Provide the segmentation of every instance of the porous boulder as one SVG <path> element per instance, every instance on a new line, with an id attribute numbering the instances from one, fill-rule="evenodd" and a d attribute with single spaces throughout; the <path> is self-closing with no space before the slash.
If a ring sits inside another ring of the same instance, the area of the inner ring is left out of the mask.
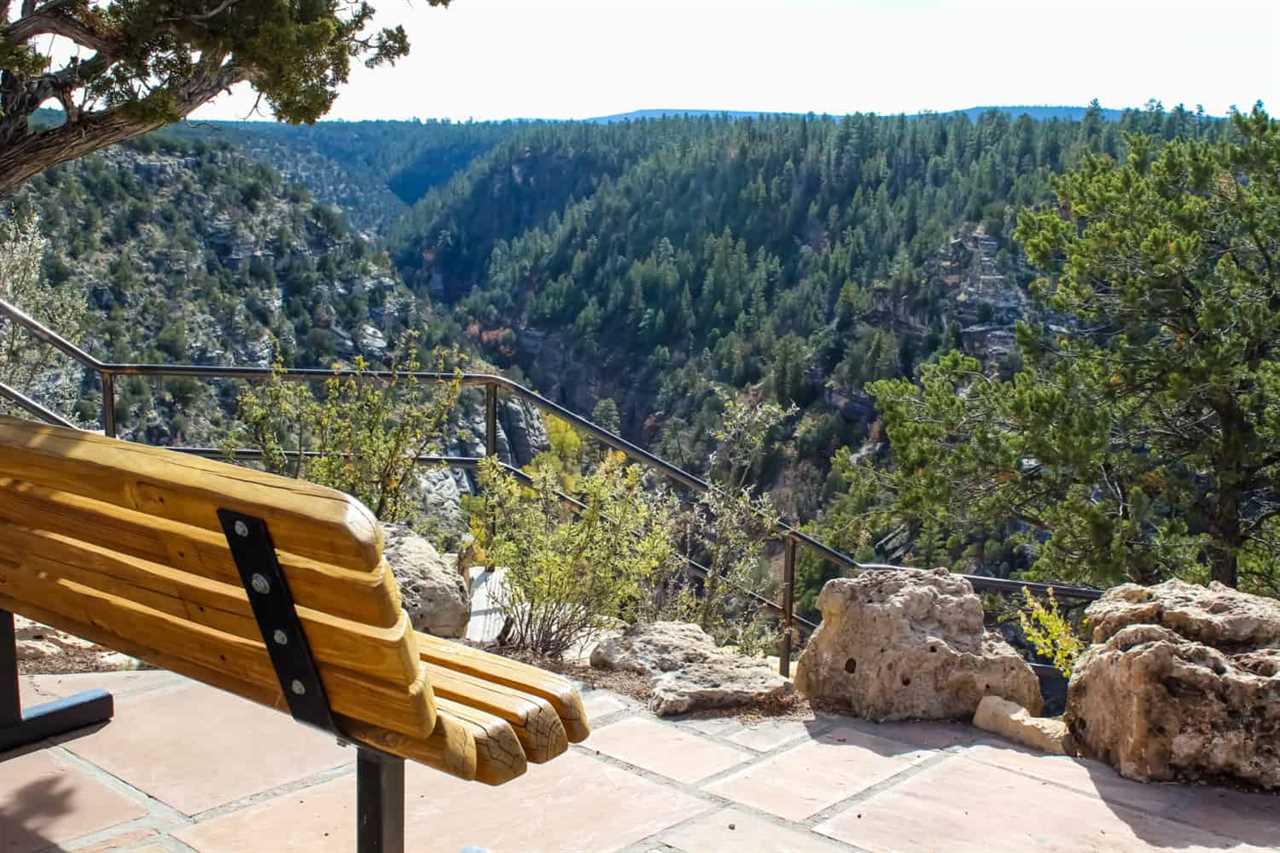
<path id="1" fill-rule="evenodd" d="M 595 647 L 590 658 L 591 666 L 601 669 L 629 671 L 650 677 L 652 692 L 649 709 L 662 716 L 705 709 L 784 701 L 793 694 L 793 685 L 760 659 L 747 657 L 717 647 L 713 639 L 695 624 L 678 622 L 658 622 L 633 626 L 620 634 L 606 638 Z"/>
<path id="2" fill-rule="evenodd" d="M 972 718 L 983 696 L 994 695 L 1015 703 L 1038 715 L 1043 707 L 1037 676 L 1013 648 L 998 635 L 984 629 L 982 603 L 967 580 L 942 569 L 874 572 L 828 581 L 817 600 L 823 619 L 797 663 L 796 686 L 806 697 L 846 707 L 856 716 L 874 720 Z"/>
<path id="3" fill-rule="evenodd" d="M 1065 720 L 1082 752 L 1112 764 L 1122 775 L 1136 780 L 1233 781 L 1273 789 L 1280 788 L 1280 602 L 1243 593 L 1213 582 L 1207 588 L 1174 580 L 1150 587 L 1128 584 L 1113 588 L 1085 611 L 1095 644 L 1076 662 L 1069 687 Z"/>
<path id="4" fill-rule="evenodd" d="M 443 637 L 455 638 L 465 636 L 470 616 L 471 605 L 469 589 L 457 567 L 441 556 L 430 542 L 403 525 L 384 524 L 384 555 L 399 585 L 403 605 L 415 630 Z"/>

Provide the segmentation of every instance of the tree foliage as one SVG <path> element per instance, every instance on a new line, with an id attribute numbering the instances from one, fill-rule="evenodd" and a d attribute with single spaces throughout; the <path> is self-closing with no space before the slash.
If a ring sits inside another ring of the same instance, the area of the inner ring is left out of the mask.
<path id="1" fill-rule="evenodd" d="M 1133 135 L 1121 160 L 1092 155 L 1055 183 L 1058 204 L 1026 211 L 1015 232 L 1032 262 L 1047 272 L 1032 288 L 1045 313 L 1043 322 L 1021 324 L 1017 338 L 1023 366 L 1008 381 L 990 375 L 973 359 L 954 352 L 922 368 L 919 380 L 889 380 L 871 384 L 892 447 L 893 467 L 885 472 L 868 463 L 849 467 L 856 523 L 881 532 L 899 523 L 948 535 L 953 556 L 957 545 L 990 536 L 1009 535 L 1026 550 L 1033 575 L 1103 584 L 1129 579 L 1149 583 L 1172 575 L 1219 580 L 1275 595 L 1280 592 L 1280 352 L 1280 128 L 1259 108 L 1233 119 L 1235 138 L 1226 141 L 1176 140 L 1163 144 Z"/>
<path id="2" fill-rule="evenodd" d="M 16 11 L 11 0 L 3 0 L 0 13 L 0 195 L 48 167 L 176 121 L 237 83 L 248 81 L 281 121 L 313 123 L 329 110 L 355 59 L 371 67 L 403 57 L 409 49 L 403 28 L 372 29 L 374 9 L 368 3 L 333 0 L 24 0 Z M 47 101 L 56 101 L 63 111 L 64 123 L 49 127 L 33 126 L 32 114 Z M 49 36 L 69 41 L 76 51 L 56 68 L 43 51 Z M 427 0 L 433 5 L 446 5 L 449 0 Z"/>
<path id="3" fill-rule="evenodd" d="M 73 341 L 78 341 L 86 325 L 88 308 L 83 292 L 73 287 L 52 285 L 44 273 L 43 265 L 48 242 L 42 231 L 38 214 L 27 212 L 0 219 L 0 298 Z M 20 391 L 31 392 L 37 383 L 52 388 L 53 393 L 40 395 L 45 403 L 70 416 L 76 399 L 77 383 L 62 381 L 53 349 L 7 319 L 0 319 L 0 382 Z"/>

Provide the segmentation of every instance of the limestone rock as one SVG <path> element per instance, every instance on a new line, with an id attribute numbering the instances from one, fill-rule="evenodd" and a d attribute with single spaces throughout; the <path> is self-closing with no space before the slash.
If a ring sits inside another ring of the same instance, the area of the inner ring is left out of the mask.
<path id="1" fill-rule="evenodd" d="M 591 666 L 602 669 L 627 671 L 647 675 L 656 675 L 696 663 L 702 663 L 718 652 L 714 640 L 695 624 L 679 622 L 657 622 L 649 624 L 638 624 L 619 635 L 603 639 L 590 654 Z"/>
<path id="2" fill-rule="evenodd" d="M 784 700 L 793 694 L 793 685 L 761 659 L 747 657 L 718 648 L 712 639 L 695 624 L 676 622 L 659 622 L 634 626 L 619 634 L 602 640 L 592 652 L 590 660 L 593 667 L 634 672 L 652 677 L 651 711 L 663 716 L 698 710 Z"/>
<path id="3" fill-rule="evenodd" d="M 385 524 L 383 528 L 385 535 L 384 554 L 399 584 L 403 604 L 415 629 L 441 637 L 464 637 L 470 617 L 470 597 L 469 588 L 456 568 L 443 558 L 429 542 L 403 525 Z"/>
<path id="4" fill-rule="evenodd" d="M 1073 754 L 1074 746 L 1066 724 L 1062 719 L 1034 717 L 1022 706 L 989 694 L 981 699 L 973 720 L 973 725 L 1034 749 L 1049 753 L 1063 755 Z"/>
<path id="5" fill-rule="evenodd" d="M 874 720 L 971 718 L 983 696 L 993 695 L 1008 699 L 1038 714 L 1043 706 L 1037 677 L 1030 667 L 1001 637 L 984 629 L 982 603 L 967 580 L 943 569 L 867 572 L 856 577 L 830 580 L 817 600 L 823 619 L 797 663 L 796 687 L 809 698 L 829 701 L 849 708 L 854 715 Z"/>
<path id="6" fill-rule="evenodd" d="M 1215 581 L 1206 587 L 1175 580 L 1149 587 L 1133 584 L 1124 584 L 1113 588 L 1088 608 L 1087 615 L 1095 643 L 1103 643 L 1127 626 L 1137 624 L 1153 624 L 1167 627 L 1185 638 L 1217 647 L 1228 645 L 1280 646 L 1280 601 L 1242 593 Z"/>
<path id="7" fill-rule="evenodd" d="M 1082 752 L 1112 764 L 1124 776 L 1140 780 L 1224 780 L 1280 789 L 1280 603 L 1228 589 L 1216 583 L 1204 588 L 1174 580 L 1147 588 L 1129 584 L 1111 589 L 1085 612 L 1097 644 L 1089 648 L 1073 668 L 1065 719 Z"/>

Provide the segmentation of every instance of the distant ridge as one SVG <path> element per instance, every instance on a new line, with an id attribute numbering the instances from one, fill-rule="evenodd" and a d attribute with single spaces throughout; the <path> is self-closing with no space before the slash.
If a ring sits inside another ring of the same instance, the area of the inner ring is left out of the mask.
<path id="1" fill-rule="evenodd" d="M 978 106 L 960 110 L 951 111 L 944 114 L 964 114 L 971 119 L 975 119 L 991 111 L 1017 116 L 1024 114 L 1035 120 L 1049 120 L 1053 119 L 1077 121 L 1083 118 L 1088 109 L 1086 106 L 1013 105 L 1015 106 Z M 1102 117 L 1108 121 L 1118 121 L 1126 111 L 1121 109 L 1102 108 Z"/>
<path id="2" fill-rule="evenodd" d="M 770 115 L 800 115 L 796 113 L 777 113 L 758 111 L 740 111 L 685 109 L 645 109 L 585 119 L 585 123 L 608 124 L 637 120 L 656 119 L 671 117 L 698 117 L 703 116 L 739 118 L 752 118 Z"/>
<path id="3" fill-rule="evenodd" d="M 964 114 L 972 120 L 992 111 L 1013 116 L 1027 115 L 1034 120 L 1056 120 L 1079 121 L 1088 110 L 1087 106 L 1014 105 L 1009 106 L 977 106 L 969 108 L 942 112 L 927 112 L 908 114 L 911 118 L 934 114 L 945 115 Z M 766 116 L 794 116 L 804 114 L 794 112 L 736 111 L 701 109 L 645 109 L 585 119 L 587 123 L 606 124 L 673 117 L 725 116 L 731 118 L 756 118 Z M 1103 118 L 1108 121 L 1118 121 L 1125 112 L 1121 109 L 1102 108 Z M 885 113 L 881 115 L 896 115 L 896 113 Z"/>

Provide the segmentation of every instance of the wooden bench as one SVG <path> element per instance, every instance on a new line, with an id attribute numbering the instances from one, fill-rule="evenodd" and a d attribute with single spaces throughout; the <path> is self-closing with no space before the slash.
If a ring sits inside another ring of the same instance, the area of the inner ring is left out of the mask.
<path id="1" fill-rule="evenodd" d="M 580 698 L 569 681 L 536 668 L 414 631 L 402 606 L 396 582 L 382 554 L 382 529 L 363 504 L 331 489 L 235 466 L 67 429 L 0 416 L 0 729 L 0 751 L 111 717 L 110 695 L 95 692 L 22 712 L 18 703 L 13 612 L 289 714 L 356 745 L 360 849 L 400 850 L 403 843 L 403 759 L 411 759 L 461 778 L 497 785 L 523 774 L 528 762 L 548 762 L 590 732 Z"/>

